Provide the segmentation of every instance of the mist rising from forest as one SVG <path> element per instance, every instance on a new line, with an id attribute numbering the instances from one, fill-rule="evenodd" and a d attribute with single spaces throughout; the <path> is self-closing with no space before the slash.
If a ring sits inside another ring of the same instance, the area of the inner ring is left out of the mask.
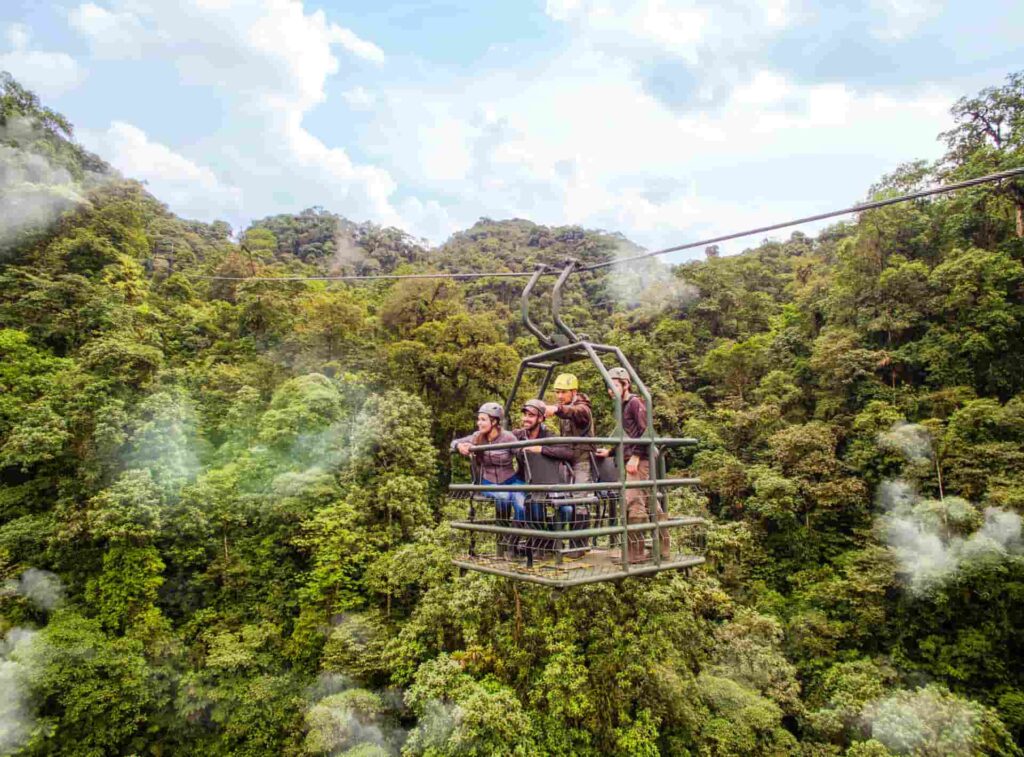
<path id="1" fill-rule="evenodd" d="M 58 607 L 65 599 L 65 589 L 59 578 L 52 572 L 35 568 L 29 568 L 15 579 L 7 579 L 0 590 L 3 594 L 23 597 L 38 608 L 47 611 L 51 611 Z"/>
<path id="2" fill-rule="evenodd" d="M 15 626 L 6 631 L 0 640 L 0 754 L 15 753 L 25 742 L 35 722 L 32 698 L 32 680 L 38 673 L 39 662 L 46 653 L 45 643 L 36 629 Z M 29 568 L 16 578 L 5 581 L 0 592 L 0 596 L 20 598 L 36 610 L 53 611 L 64 602 L 66 591 L 60 579 L 50 571 Z"/>
<path id="3" fill-rule="evenodd" d="M 338 274 L 357 270 L 358 266 L 368 260 L 365 250 L 357 244 L 350 229 L 346 227 L 339 221 L 334 237 L 335 250 L 328 268 L 331 273 Z"/>
<path id="4" fill-rule="evenodd" d="M 959 572 L 989 561 L 1020 555 L 1024 549 L 1021 518 L 1017 513 L 992 506 L 981 508 L 960 497 L 951 496 L 934 499 L 921 498 L 912 483 L 902 479 L 881 481 L 876 494 L 876 502 L 885 513 L 880 520 L 880 528 L 889 546 L 894 552 L 910 591 L 920 596 L 954 579 Z M 878 435 L 879 446 L 899 451 L 910 464 L 927 463 L 935 459 L 933 434 L 923 425 L 897 422 L 889 430 Z"/>
<path id="5" fill-rule="evenodd" d="M 166 491 L 175 491 L 185 484 L 194 480 L 201 467 L 201 446 L 196 433 L 198 421 L 194 404 L 185 393 L 171 389 L 153 394 L 139 409 L 137 421 L 133 429 L 129 445 L 125 449 L 123 455 L 125 467 L 129 469 L 146 469 L 151 472 L 156 484 Z"/>
<path id="6" fill-rule="evenodd" d="M 397 755 L 408 736 L 394 718 L 388 716 L 386 709 L 394 707 L 394 699 L 386 692 L 380 693 L 363 689 L 345 675 L 321 674 L 308 693 L 308 704 L 305 714 L 307 733 L 305 744 L 311 752 L 324 752 L 335 754 L 356 748 L 371 745 L 386 755 Z"/>
<path id="7" fill-rule="evenodd" d="M 881 446 L 897 450 L 911 463 L 926 462 L 933 459 L 934 455 L 933 447 L 934 440 L 930 431 L 920 424 L 913 424 L 901 421 L 894 424 L 892 428 L 878 435 L 878 442 Z"/>
<path id="8" fill-rule="evenodd" d="M 901 574 L 911 592 L 922 595 L 956 578 L 958 573 L 988 563 L 1024 554 L 1021 517 L 1017 513 L 992 506 L 981 508 L 960 497 L 948 496 L 942 499 L 928 499 L 920 497 L 911 483 L 898 479 L 883 481 L 878 487 L 877 502 L 884 512 L 878 523 L 887 543 L 897 558 Z M 919 451 L 915 443 L 911 449 Z"/>
<path id="9" fill-rule="evenodd" d="M 930 745 L 940 740 L 946 754 L 963 755 L 985 753 L 983 738 L 978 727 L 982 714 L 978 708 L 967 703 L 952 701 L 937 687 L 925 687 L 912 691 L 902 691 L 868 703 L 860 715 L 869 735 L 894 754 L 926 754 Z"/>
<path id="10" fill-rule="evenodd" d="M 40 128 L 31 119 L 13 116 L 0 126 L 0 256 L 19 234 L 48 227 L 66 211 L 86 201 L 89 190 L 109 180 L 109 175 L 88 171 L 84 172 L 81 179 L 75 179 L 67 168 L 55 162 L 51 156 L 32 145 L 40 138 Z"/>
<path id="11" fill-rule="evenodd" d="M 24 743 L 35 720 L 32 706 L 30 685 L 32 673 L 23 660 L 38 637 L 38 632 L 31 629 L 16 627 L 6 632 L 0 640 L 0 753 L 7 754 L 15 753 Z"/>
<path id="12" fill-rule="evenodd" d="M 639 308 L 652 316 L 667 310 L 682 312 L 699 300 L 700 292 L 697 287 L 673 275 L 666 264 L 655 258 L 619 266 L 614 269 L 614 275 L 607 277 L 607 288 L 616 310 L 628 311 Z M 612 259 L 621 260 L 632 257 L 642 252 L 638 246 L 619 240 L 614 247 Z"/>

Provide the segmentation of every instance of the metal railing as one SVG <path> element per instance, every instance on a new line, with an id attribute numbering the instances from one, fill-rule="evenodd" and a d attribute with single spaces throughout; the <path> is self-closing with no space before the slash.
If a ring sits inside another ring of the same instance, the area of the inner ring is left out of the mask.
<path id="1" fill-rule="evenodd" d="M 471 500 L 469 520 L 452 522 L 451 527 L 467 540 L 467 548 L 454 562 L 458 567 L 555 586 L 568 586 L 690 567 L 704 563 L 703 556 L 678 550 L 698 543 L 673 535 L 684 529 L 703 529 L 707 521 L 694 515 L 670 515 L 670 492 L 678 487 L 699 485 L 700 479 L 690 477 L 668 478 L 664 473 L 664 449 L 697 445 L 696 439 L 648 436 L 638 440 L 623 435 L 596 437 L 557 436 L 469 446 L 469 455 L 491 451 L 578 444 L 610 446 L 616 449 L 617 479 L 576 483 L 522 483 L 506 484 L 452 483 L 449 488 L 454 495 Z M 650 458 L 656 461 L 649 479 L 627 479 L 621 448 L 626 444 L 647 446 Z M 628 523 L 626 492 L 639 489 L 647 491 L 647 521 Z M 476 504 L 494 505 L 498 518 L 476 518 Z M 515 515 L 512 494 L 523 493 L 522 513 Z M 638 552 L 645 556 L 634 560 Z"/>

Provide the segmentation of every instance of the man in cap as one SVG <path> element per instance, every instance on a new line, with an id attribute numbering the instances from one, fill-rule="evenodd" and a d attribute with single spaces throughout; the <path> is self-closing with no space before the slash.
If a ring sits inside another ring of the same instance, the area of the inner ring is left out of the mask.
<path id="1" fill-rule="evenodd" d="M 557 404 L 545 404 L 545 417 L 556 416 L 559 420 L 559 435 L 566 437 L 593 437 L 593 419 L 590 400 L 586 395 L 580 392 L 578 379 L 574 374 L 564 373 L 556 377 L 553 388 L 558 399 Z M 593 446 L 583 443 L 571 445 L 574 480 L 577 483 L 588 483 L 592 481 L 590 466 L 590 453 Z"/>
<path id="2" fill-rule="evenodd" d="M 468 457 L 471 453 L 470 446 L 511 442 L 516 441 L 516 436 L 501 427 L 505 409 L 497 402 L 486 402 L 479 408 L 477 416 L 477 432 L 455 440 L 451 444 L 451 450 Z M 525 483 L 514 469 L 514 450 L 503 449 L 476 452 L 476 461 L 483 485 L 516 485 Z M 513 520 L 525 522 L 525 491 L 510 492 L 484 492 L 485 496 L 495 500 L 498 519 L 507 519 L 509 503 L 513 510 Z"/>
<path id="3" fill-rule="evenodd" d="M 512 432 L 518 440 L 539 440 L 555 436 L 544 424 L 547 407 L 546 403 L 540 399 L 531 399 L 525 402 L 521 410 L 521 427 Z M 566 445 L 539 445 L 523 448 L 525 452 L 539 453 L 552 458 L 571 462 L 575 456 L 571 448 Z"/>
<path id="4" fill-rule="evenodd" d="M 642 398 L 630 392 L 631 384 L 628 372 L 623 367 L 612 367 L 608 372 L 614 386 L 608 390 L 610 396 L 619 398 L 622 404 L 622 421 L 626 437 L 639 440 L 647 434 L 648 424 L 646 405 Z M 626 481 L 650 480 L 649 446 L 643 443 L 623 444 L 623 455 L 626 462 Z M 648 490 L 640 488 L 626 489 L 627 524 L 649 522 L 648 504 L 649 498 Z M 639 533 L 631 533 L 628 540 L 628 559 L 632 562 L 641 562 L 648 559 L 644 537 Z M 668 555 L 670 550 L 670 534 L 665 530 L 659 530 L 660 548 L 663 557 Z M 657 505 L 657 519 L 664 521 L 667 517 L 659 501 Z M 598 456 L 607 458 L 613 451 L 607 448 L 596 451 Z"/>
<path id="5" fill-rule="evenodd" d="M 525 402 L 521 410 L 521 427 L 512 432 L 518 440 L 541 440 L 555 435 L 544 425 L 547 405 L 540 399 L 531 399 Z M 556 460 L 566 461 L 571 467 L 574 460 L 575 454 L 569 445 L 537 445 L 520 449 L 520 453 L 537 453 Z M 535 524 L 543 521 L 544 517 L 543 504 L 531 505 L 530 520 Z M 525 470 L 524 461 L 520 457 L 519 466 L 520 471 Z"/>

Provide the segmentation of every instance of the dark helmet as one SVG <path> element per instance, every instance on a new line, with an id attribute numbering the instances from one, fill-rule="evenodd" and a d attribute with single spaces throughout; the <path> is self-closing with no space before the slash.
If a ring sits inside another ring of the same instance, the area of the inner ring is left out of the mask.
<path id="1" fill-rule="evenodd" d="M 543 418 L 546 412 L 546 403 L 540 399 L 530 399 L 524 403 L 521 409 L 525 411 L 529 410 L 540 417 Z"/>
<path id="2" fill-rule="evenodd" d="M 494 402 L 485 402 L 478 410 L 478 414 L 485 414 L 490 416 L 500 422 L 504 419 L 504 410 L 501 404 Z"/>

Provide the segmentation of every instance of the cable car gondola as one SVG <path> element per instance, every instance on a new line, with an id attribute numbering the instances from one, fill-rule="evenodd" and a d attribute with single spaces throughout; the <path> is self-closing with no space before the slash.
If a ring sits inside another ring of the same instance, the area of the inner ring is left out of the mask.
<path id="1" fill-rule="evenodd" d="M 470 454 L 501 449 L 525 450 L 519 453 L 524 484 L 483 485 L 475 464 L 471 483 L 454 483 L 449 486 L 452 497 L 469 499 L 468 518 L 450 523 L 459 541 L 454 564 L 461 568 L 554 587 L 565 587 L 690 568 L 703 563 L 704 518 L 672 513 L 673 491 L 701 483 L 697 478 L 666 478 L 666 457 L 673 449 L 696 445 L 696 439 L 659 437 L 654 434 L 652 402 L 649 391 L 619 347 L 590 342 L 585 336 L 577 335 L 560 317 L 562 287 L 579 264 L 571 259 L 565 266 L 552 290 L 552 315 L 557 331 L 548 337 L 529 318 L 529 295 L 547 267 L 539 267 L 522 293 L 522 317 L 525 325 L 545 350 L 522 360 L 504 409 L 505 419 L 516 406 L 516 396 L 527 372 L 541 372 L 538 398 L 542 398 L 556 368 L 588 360 L 598 371 L 609 389 L 614 385 L 603 357 L 609 358 L 625 370 L 647 409 L 648 433 L 639 441 L 626 436 L 623 427 L 623 402 L 614 394 L 615 430 L 607 437 L 544 437 L 543 445 L 599 445 L 611 448 L 615 455 L 598 459 L 591 451 L 592 483 L 573 482 L 570 466 L 526 449 L 538 444 L 537 439 L 472 446 Z M 650 480 L 626 481 L 623 447 L 626 443 L 647 445 L 652 463 Z M 525 492 L 527 520 L 513 520 L 485 494 L 492 492 Z M 647 522 L 627 524 L 626 491 L 635 488 L 647 489 Z M 660 503 L 664 513 L 659 517 L 655 503 Z"/>

